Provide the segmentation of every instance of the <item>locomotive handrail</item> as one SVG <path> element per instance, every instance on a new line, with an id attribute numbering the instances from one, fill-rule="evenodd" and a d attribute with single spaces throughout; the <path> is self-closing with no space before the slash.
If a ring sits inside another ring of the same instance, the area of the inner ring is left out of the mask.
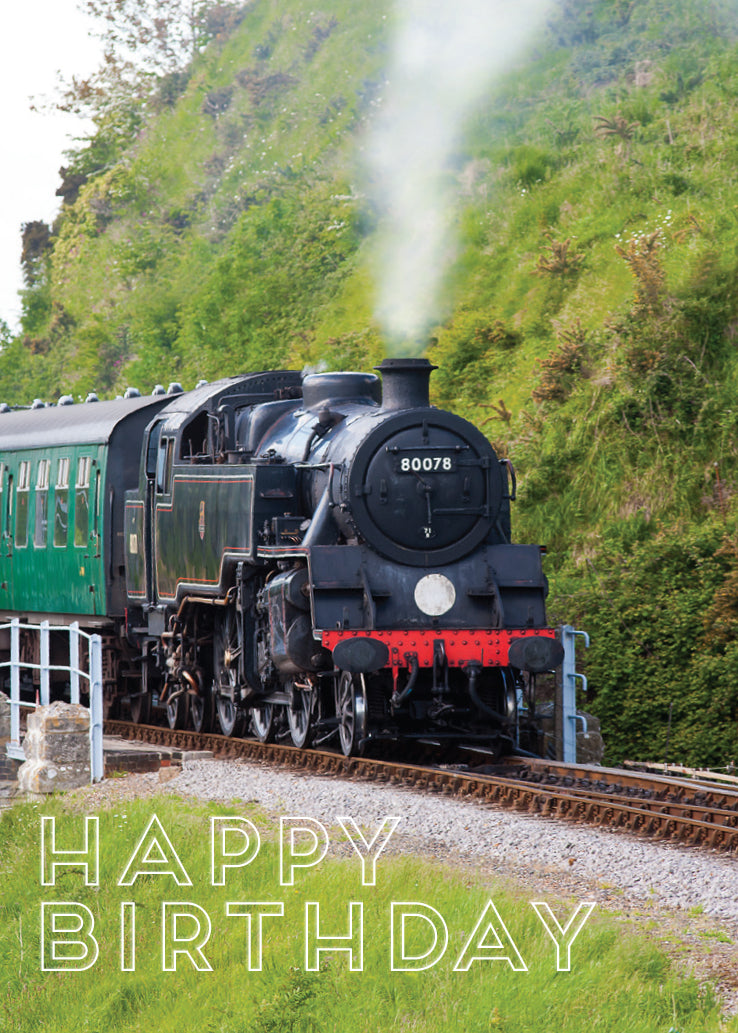
<path id="1" fill-rule="evenodd" d="M 500 465 L 505 468 L 509 472 L 512 483 L 512 490 L 504 497 L 510 501 L 515 501 L 517 494 L 517 481 L 514 467 L 512 461 L 508 458 L 500 459 Z"/>
<path id="2" fill-rule="evenodd" d="M 442 445 L 422 445 L 404 446 L 385 446 L 385 451 L 389 454 L 397 455 L 401 452 L 405 452 L 410 451 L 414 453 L 421 452 L 439 452 L 450 451 L 458 454 L 464 451 L 469 451 L 471 446 L 467 444 L 463 445 L 458 444 L 452 445 L 440 444 Z"/>
<path id="3" fill-rule="evenodd" d="M 90 776 L 92 782 L 101 781 L 104 771 L 102 735 L 103 715 L 102 640 L 100 635 L 83 632 L 76 621 L 66 625 L 53 625 L 47 620 L 38 624 L 22 623 L 18 617 L 0 625 L 0 632 L 10 630 L 11 647 L 9 660 L 0 662 L 0 671 L 10 670 L 11 737 L 6 747 L 6 754 L 13 759 L 25 760 L 20 734 L 20 708 L 32 709 L 50 704 L 51 672 L 69 672 L 70 702 L 78 705 L 80 701 L 80 679 L 86 679 L 88 687 L 90 718 Z M 69 639 L 69 664 L 51 664 L 50 659 L 50 635 L 52 631 L 68 633 Z M 20 635 L 21 631 L 37 632 L 39 636 L 39 663 L 20 659 Z M 21 700 L 21 669 L 39 672 L 39 688 L 36 701 Z M 88 670 L 80 665 L 80 638 L 88 641 Z"/>

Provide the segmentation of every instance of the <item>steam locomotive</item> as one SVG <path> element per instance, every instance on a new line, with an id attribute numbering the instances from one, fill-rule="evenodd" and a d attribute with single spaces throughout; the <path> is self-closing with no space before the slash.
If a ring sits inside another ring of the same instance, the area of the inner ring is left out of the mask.
<path id="1" fill-rule="evenodd" d="M 482 744 L 493 752 L 537 749 L 533 688 L 536 675 L 560 664 L 563 651 L 545 616 L 546 585 L 539 546 L 510 544 L 510 504 L 515 494 L 514 472 L 473 425 L 428 403 L 432 366 L 426 359 L 386 359 L 374 373 L 259 372 L 200 385 L 193 391 L 0 414 L 0 617 L 71 619 L 103 635 L 107 705 L 143 723 L 165 713 L 170 726 L 207 730 L 217 724 L 227 737 L 249 732 L 261 740 L 289 737 L 296 746 L 335 744 L 348 756 L 377 741 L 413 738 Z"/>

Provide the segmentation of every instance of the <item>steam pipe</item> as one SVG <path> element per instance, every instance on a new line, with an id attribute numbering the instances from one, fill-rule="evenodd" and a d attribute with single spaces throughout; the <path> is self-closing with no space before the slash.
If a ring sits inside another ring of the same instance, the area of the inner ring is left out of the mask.
<path id="1" fill-rule="evenodd" d="M 409 659 L 410 673 L 408 681 L 402 691 L 398 693 L 393 693 L 391 700 L 391 706 L 393 711 L 399 707 L 411 693 L 413 689 L 417 679 L 419 668 L 418 659 L 416 655 L 412 655 Z"/>
<path id="2" fill-rule="evenodd" d="M 331 464 L 326 486 L 315 510 L 309 526 L 301 544 L 305 548 L 319 545 L 334 544 L 336 537 L 336 529 L 332 520 L 331 485 L 335 466 Z"/>

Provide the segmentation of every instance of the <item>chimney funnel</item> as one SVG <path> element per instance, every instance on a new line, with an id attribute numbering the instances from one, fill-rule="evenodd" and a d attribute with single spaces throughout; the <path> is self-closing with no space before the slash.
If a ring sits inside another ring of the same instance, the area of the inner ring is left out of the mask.
<path id="1" fill-rule="evenodd" d="M 428 408 L 430 404 L 429 399 L 429 380 L 431 372 L 438 368 L 424 358 L 385 358 L 381 365 L 374 367 L 382 376 L 382 410 L 399 410 L 413 408 Z"/>

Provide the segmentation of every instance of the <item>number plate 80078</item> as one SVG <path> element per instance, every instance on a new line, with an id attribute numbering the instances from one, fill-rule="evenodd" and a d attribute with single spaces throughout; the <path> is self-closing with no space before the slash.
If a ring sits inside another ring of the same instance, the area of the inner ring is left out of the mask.
<path id="1" fill-rule="evenodd" d="M 449 455 L 437 455 L 431 454 L 419 455 L 407 454 L 398 458 L 398 469 L 400 473 L 449 473 L 454 471 L 455 465 L 453 457 Z"/>

